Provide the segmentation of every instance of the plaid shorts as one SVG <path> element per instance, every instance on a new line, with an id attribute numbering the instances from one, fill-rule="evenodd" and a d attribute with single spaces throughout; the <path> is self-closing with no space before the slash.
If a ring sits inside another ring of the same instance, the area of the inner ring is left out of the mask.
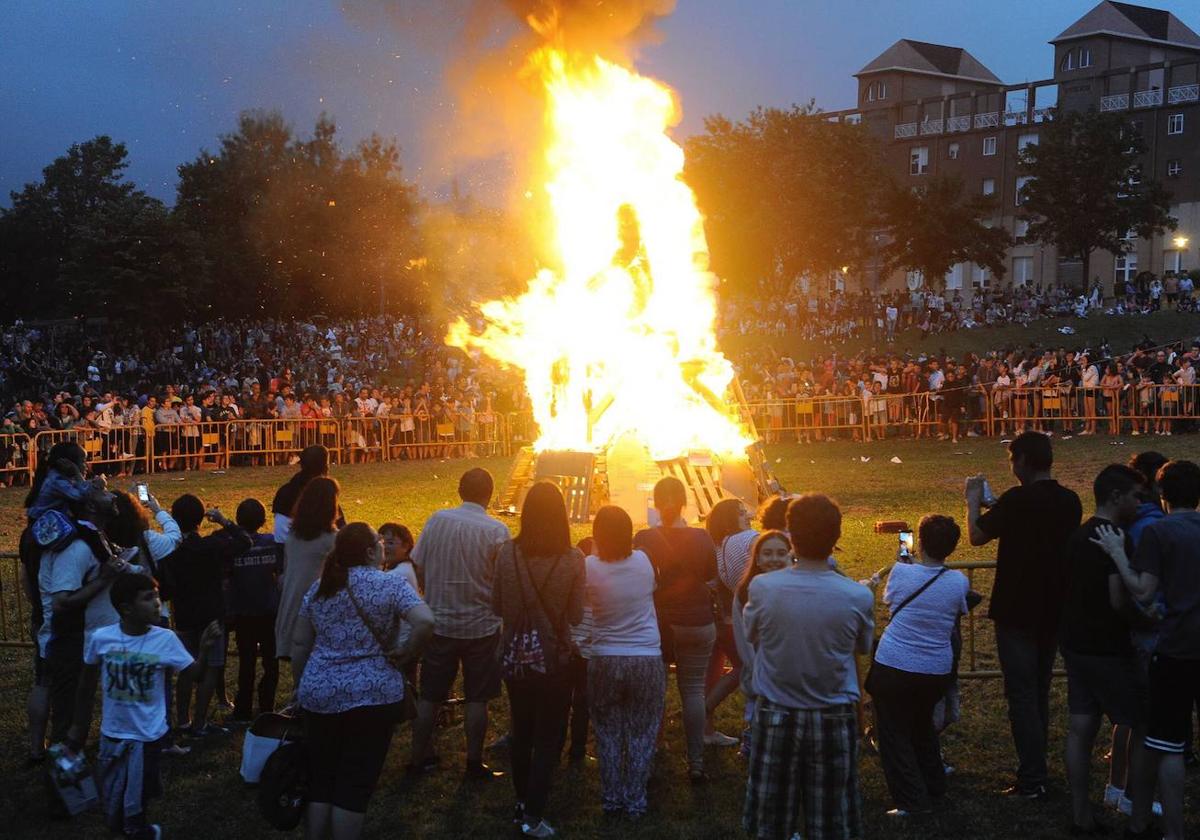
<path id="1" fill-rule="evenodd" d="M 858 724 L 855 705 L 846 704 L 817 709 L 790 709 L 759 698 L 753 724 L 752 746 L 743 825 L 750 836 L 762 840 L 787 840 L 798 833 L 807 840 L 847 840 L 861 836 L 861 818 L 857 771 Z"/>

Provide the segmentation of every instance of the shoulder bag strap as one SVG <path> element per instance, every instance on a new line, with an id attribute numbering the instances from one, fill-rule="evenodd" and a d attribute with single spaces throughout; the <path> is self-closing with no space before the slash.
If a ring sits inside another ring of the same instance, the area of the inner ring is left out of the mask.
<path id="1" fill-rule="evenodd" d="M 891 613 L 889 621 L 894 621 L 899 612 L 921 594 L 942 576 L 948 569 L 943 566 L 941 570 L 909 596 L 895 609 Z"/>
<path id="2" fill-rule="evenodd" d="M 391 665 L 391 661 L 388 655 L 391 647 L 383 635 L 369 619 L 352 590 L 348 574 L 345 588 L 348 596 L 360 620 L 364 624 L 375 640 L 380 648 L 381 652 Z"/>
<path id="3" fill-rule="evenodd" d="M 565 605 L 557 623 L 556 623 L 553 616 L 546 607 L 542 592 L 542 589 L 553 575 L 561 558 L 559 554 L 555 559 L 549 570 L 545 576 L 542 583 L 542 587 L 539 587 L 533 579 L 532 572 L 526 565 L 527 574 L 529 575 L 530 583 L 534 590 L 539 606 L 557 635 L 561 633 L 560 627 L 565 617 L 566 608 Z"/>

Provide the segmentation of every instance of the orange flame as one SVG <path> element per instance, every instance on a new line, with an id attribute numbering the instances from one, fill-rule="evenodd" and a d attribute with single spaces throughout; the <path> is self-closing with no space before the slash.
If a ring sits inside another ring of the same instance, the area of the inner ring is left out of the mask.
<path id="1" fill-rule="evenodd" d="M 743 456 L 749 443 L 724 400 L 734 371 L 715 343 L 714 278 L 708 270 L 708 249 L 694 195 L 681 179 L 684 152 L 666 133 L 679 117 L 670 88 L 597 56 L 580 57 L 546 45 L 531 56 L 528 68 L 544 87 L 547 103 L 544 153 L 545 189 L 559 268 L 540 270 L 520 297 L 490 301 L 479 306 L 486 323 L 483 333 L 473 333 L 464 318 L 451 326 L 447 340 L 452 346 L 477 348 L 503 363 L 523 369 L 539 432 L 536 450 L 600 449 L 624 433 L 635 433 L 658 459 L 677 457 L 695 448 L 727 456 Z"/>

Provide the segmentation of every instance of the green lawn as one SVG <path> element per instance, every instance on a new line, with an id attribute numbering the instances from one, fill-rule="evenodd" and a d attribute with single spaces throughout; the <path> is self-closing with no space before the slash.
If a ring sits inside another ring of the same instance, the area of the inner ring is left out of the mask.
<path id="1" fill-rule="evenodd" d="M 965 475 L 984 471 L 998 490 L 1008 484 L 1004 447 L 996 440 L 971 439 L 959 445 L 922 441 L 889 441 L 867 444 L 831 443 L 771 447 L 769 460 L 790 490 L 821 490 L 839 498 L 846 516 L 840 565 L 862 576 L 890 561 L 895 538 L 872 533 L 875 520 L 901 518 L 913 523 L 924 513 L 938 511 L 962 517 L 961 486 Z M 867 837 L 1032 838 L 1061 836 L 1067 816 L 1061 757 L 1066 713 L 1063 686 L 1056 683 L 1051 758 L 1057 796 L 1047 803 L 1012 802 L 994 793 L 1008 783 L 1014 763 L 1000 683 L 975 681 L 964 684 L 964 719 L 945 735 L 946 758 L 957 768 L 944 809 L 925 824 L 899 828 L 883 820 L 888 803 L 877 758 L 867 755 L 861 762 Z M 667 746 L 651 789 L 651 813 L 643 822 L 609 824 L 601 819 L 595 767 L 562 766 L 548 815 L 563 837 L 724 838 L 739 835 L 745 768 L 732 751 L 710 752 L 713 781 L 703 789 L 692 789 L 685 779 L 681 725 L 674 714 L 667 727 Z M 395 738 L 381 785 L 368 814 L 369 836 L 437 838 L 507 836 L 512 794 L 507 780 L 482 790 L 461 787 L 456 769 L 462 758 L 461 727 L 441 731 L 437 746 L 450 768 L 407 789 L 400 773 L 409 751 L 406 728 Z M 170 837 L 255 838 L 269 836 L 237 774 L 241 739 L 236 736 L 203 744 L 192 755 L 168 764 L 168 794 L 151 811 Z M 6 780 L 0 799 L 0 823 L 4 836 L 98 838 L 107 834 L 96 816 L 66 824 L 46 823 L 45 797 L 36 773 L 22 769 L 24 704 L 29 682 L 28 652 L 0 651 L 0 776 Z M 348 518 L 380 523 L 390 518 L 417 527 L 432 511 L 455 502 L 454 487 L 464 462 L 335 466 Z M 157 475 L 151 487 L 165 503 L 186 490 L 229 510 L 251 493 L 267 500 L 290 469 L 236 469 L 224 475 Z M 1142 440 L 1075 439 L 1056 443 L 1059 478 L 1079 492 L 1090 511 L 1090 481 L 1101 465 L 1113 460 L 1125 460 Z M 0 489 L 0 551 L 14 548 L 22 492 Z M 1152 441 L 1168 456 L 1196 456 L 1195 439 L 1179 437 Z M 988 621 L 979 621 L 979 668 L 995 667 Z M 1189 782 L 1191 833 L 1200 835 L 1200 787 L 1194 774 Z M 720 710 L 723 731 L 740 731 L 740 701 L 730 699 Z M 497 701 L 490 738 L 504 730 L 505 702 Z M 991 559 L 992 550 L 963 548 L 954 559 Z M 501 482 L 507 470 L 506 458 L 484 461 Z M 990 581 L 983 572 L 974 585 L 986 593 Z M 1099 794 L 1101 747 L 1097 749 L 1096 789 Z M 679 709 L 673 688 L 668 708 Z M 497 754 L 493 763 L 504 767 L 506 757 Z"/>

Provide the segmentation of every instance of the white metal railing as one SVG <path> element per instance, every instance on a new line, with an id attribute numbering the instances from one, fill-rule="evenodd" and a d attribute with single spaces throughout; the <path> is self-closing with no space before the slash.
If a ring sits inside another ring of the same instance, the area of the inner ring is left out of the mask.
<path id="1" fill-rule="evenodd" d="M 924 135 L 937 134 L 942 134 L 944 124 L 942 119 L 925 119 L 920 125 L 920 134 Z"/>
<path id="2" fill-rule="evenodd" d="M 974 115 L 974 127 L 977 129 L 998 127 L 999 123 L 999 112 L 988 112 Z"/>
<path id="3" fill-rule="evenodd" d="M 1189 84 L 1191 85 L 1173 86 L 1168 91 L 1168 104 L 1176 104 L 1186 102 L 1200 101 L 1200 84 Z"/>
<path id="4" fill-rule="evenodd" d="M 1034 122 L 1039 123 L 1045 121 L 1052 120 L 1055 108 L 1055 106 L 1050 106 L 1046 107 L 1036 108 L 1033 111 L 1033 118 Z"/>
<path id="5" fill-rule="evenodd" d="M 1160 106 L 1163 102 L 1163 93 L 1161 89 L 1138 91 L 1133 94 L 1133 108 L 1144 108 Z"/>
<path id="6" fill-rule="evenodd" d="M 968 131 L 971 127 L 971 115 L 961 115 L 947 118 L 945 124 L 945 130 L 947 133 Z"/>
<path id="7" fill-rule="evenodd" d="M 895 139 L 909 138 L 917 136 L 918 130 L 918 124 L 914 122 L 908 123 L 896 124 L 894 131 L 894 135 Z"/>
<path id="8" fill-rule="evenodd" d="M 1004 114 L 1004 124 L 1010 126 L 1024 124 L 1028 124 L 1028 112 L 1023 110 L 1021 111 L 1006 111 Z"/>
<path id="9" fill-rule="evenodd" d="M 843 123 L 848 124 L 857 125 L 861 123 L 862 119 L 862 114 L 860 113 L 845 114 L 842 118 Z"/>
<path id="10" fill-rule="evenodd" d="M 1129 108 L 1129 94 L 1126 93 L 1102 96 L 1100 100 L 1100 112 L 1123 110 Z"/>

